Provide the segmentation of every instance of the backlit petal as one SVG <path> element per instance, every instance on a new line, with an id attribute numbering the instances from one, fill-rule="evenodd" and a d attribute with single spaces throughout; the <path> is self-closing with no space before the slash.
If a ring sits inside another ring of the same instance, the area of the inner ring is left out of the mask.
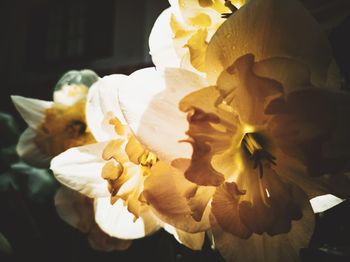
<path id="1" fill-rule="evenodd" d="M 111 75 L 102 78 L 92 85 L 89 91 L 87 99 L 86 108 L 86 115 L 88 126 L 97 141 L 104 141 L 116 138 L 116 133 L 114 129 L 114 126 L 110 124 L 110 120 L 114 117 L 118 118 L 121 124 L 126 124 L 120 108 L 118 101 L 118 89 L 124 87 L 127 76 L 123 75 Z"/>
<path id="2" fill-rule="evenodd" d="M 43 123 L 45 119 L 45 113 L 46 109 L 50 108 L 53 106 L 53 102 L 45 101 L 37 99 L 27 98 L 20 96 L 11 96 L 11 98 L 16 108 L 24 120 L 31 128 L 36 129 L 39 125 Z"/>
<path id="3" fill-rule="evenodd" d="M 121 106 L 125 117 L 130 127 L 135 134 L 138 140 L 158 156 L 162 160 L 170 161 L 174 159 L 188 156 L 192 153 L 189 145 L 184 143 L 179 143 L 179 140 L 184 139 L 188 124 L 186 120 L 186 115 L 178 110 L 178 103 L 182 97 L 194 90 L 199 88 L 205 86 L 205 80 L 193 73 L 182 69 L 168 69 L 162 74 L 158 72 L 153 68 L 148 68 L 137 71 L 129 76 L 127 88 L 121 89 L 119 94 Z"/>
<path id="4" fill-rule="evenodd" d="M 331 54 L 331 48 L 325 35 L 322 29 L 305 9 L 299 1 L 289 0 L 282 1 L 278 0 L 256 0 L 250 2 L 242 7 L 221 26 L 211 40 L 207 49 L 206 64 L 206 71 L 211 81 L 215 83 L 216 78 L 223 70 L 229 66 L 239 57 L 246 54 L 251 53 L 255 56 L 258 61 L 274 57 L 289 58 L 295 59 L 304 63 L 310 68 L 311 74 L 311 82 L 317 86 L 322 86 L 326 81 L 328 69 L 332 59 Z"/>
<path id="5" fill-rule="evenodd" d="M 102 230 L 110 236 L 122 239 L 137 239 L 151 234 L 160 228 L 158 220 L 154 216 L 147 207 L 144 211 L 136 221 L 134 221 L 134 215 L 128 211 L 127 206 L 124 206 L 122 198 L 120 199 L 112 205 L 110 202 L 110 198 L 96 198 L 95 201 L 95 216 L 96 222 Z"/>
<path id="6" fill-rule="evenodd" d="M 36 145 L 35 140 L 37 136 L 38 135 L 36 131 L 31 128 L 27 128 L 21 135 L 18 142 L 16 149 L 17 153 L 20 157 L 23 160 L 29 164 L 35 166 L 35 167 L 48 168 L 50 164 L 50 161 L 52 157 L 42 153 L 38 146 Z"/>
<path id="7" fill-rule="evenodd" d="M 159 162 L 152 167 L 152 172 L 145 182 L 143 195 L 149 204 L 161 220 L 183 231 L 194 233 L 206 230 L 209 226 L 208 222 L 208 212 L 206 211 L 201 221 L 197 222 L 192 218 L 191 213 L 192 213 L 187 201 L 188 197 L 192 195 L 195 190 L 196 190 L 197 186 L 186 180 L 181 171 L 162 162 Z"/>
<path id="8" fill-rule="evenodd" d="M 206 232 L 194 233 L 188 233 L 175 228 L 175 227 L 166 224 L 165 223 L 164 228 L 166 231 L 174 236 L 178 242 L 193 250 L 201 250 L 204 243 L 205 233 Z"/>
<path id="9" fill-rule="evenodd" d="M 157 19 L 153 27 L 149 37 L 149 43 L 150 53 L 152 57 L 153 62 L 157 68 L 174 67 L 179 67 L 180 63 L 180 60 L 175 50 L 173 42 L 173 33 L 170 26 L 170 22 L 172 9 L 168 8 L 169 9 L 164 10 Z"/>
<path id="10" fill-rule="evenodd" d="M 107 181 L 101 177 L 102 171 L 105 161 L 102 157 L 102 153 L 107 144 L 108 143 L 98 143 L 70 149 L 59 155 L 52 160 L 50 169 L 54 172 L 54 174 L 58 181 L 64 185 L 81 193 L 91 198 L 109 196 Z"/>

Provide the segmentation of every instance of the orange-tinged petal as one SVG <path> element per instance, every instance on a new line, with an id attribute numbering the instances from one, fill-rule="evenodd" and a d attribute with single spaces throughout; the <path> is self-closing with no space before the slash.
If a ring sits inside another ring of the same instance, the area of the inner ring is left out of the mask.
<path id="1" fill-rule="evenodd" d="M 191 65 L 199 71 L 203 72 L 204 70 L 205 53 L 207 46 L 206 37 L 207 39 L 207 32 L 205 29 L 201 29 L 194 33 L 190 38 L 185 46 L 186 47 L 188 47 L 190 53 Z"/>
<path id="2" fill-rule="evenodd" d="M 317 86 L 322 86 L 326 81 L 328 69 L 332 59 L 331 48 L 325 35 L 322 29 L 318 24 L 298 1 L 290 0 L 281 1 L 277 0 L 255 0 L 248 3 L 241 8 L 224 23 L 217 31 L 211 40 L 207 49 L 206 62 L 206 71 L 211 81 L 211 83 L 215 81 L 220 73 L 229 66 L 239 57 L 246 54 L 251 53 L 255 56 L 258 61 L 274 57 L 290 58 L 298 60 L 304 63 L 310 68 L 311 74 L 311 82 Z"/>
<path id="3" fill-rule="evenodd" d="M 266 121 L 266 117 L 264 114 L 264 110 L 265 106 L 272 97 L 281 96 L 283 91 L 282 86 L 276 81 L 271 79 L 259 77 L 253 72 L 254 60 L 254 55 L 248 54 L 239 58 L 220 75 L 217 84 L 219 89 L 223 97 L 222 99 L 228 104 L 236 110 L 243 122 L 250 125 L 261 125 Z"/>
<path id="4" fill-rule="evenodd" d="M 236 183 L 225 183 L 217 188 L 211 205 L 212 207 L 212 213 L 220 226 L 224 231 L 232 234 L 241 238 L 247 239 L 251 236 L 252 232 L 241 220 L 239 214 L 238 209 L 240 194 L 242 194 L 237 187 Z"/>
<path id="5" fill-rule="evenodd" d="M 190 182 L 185 179 L 182 172 L 162 162 L 159 162 L 153 166 L 151 175 L 147 177 L 145 181 L 143 194 L 148 203 L 153 209 L 159 218 L 163 221 L 183 231 L 194 233 L 206 230 L 209 225 L 208 217 L 204 215 L 201 221 L 197 222 L 192 218 L 191 213 L 192 213 L 187 201 L 188 196 L 192 196 L 197 187 L 196 185 Z"/>

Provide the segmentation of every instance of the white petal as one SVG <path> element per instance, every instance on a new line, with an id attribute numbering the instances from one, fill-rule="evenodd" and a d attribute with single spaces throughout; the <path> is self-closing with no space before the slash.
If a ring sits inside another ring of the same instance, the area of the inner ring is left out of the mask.
<path id="1" fill-rule="evenodd" d="M 156 153 L 160 159 L 167 161 L 180 157 L 187 157 L 191 155 L 192 149 L 188 143 L 181 143 L 178 141 L 187 137 L 185 133 L 188 129 L 187 116 L 178 109 L 178 103 L 184 96 L 202 87 L 206 86 L 206 81 L 195 73 L 182 69 L 167 69 L 162 73 L 157 72 L 153 67 L 140 70 L 129 76 L 128 87 L 119 90 L 119 99 L 123 113 L 130 127 L 140 142 Z"/>
<path id="2" fill-rule="evenodd" d="M 103 231 L 109 235 L 121 239 L 136 239 L 141 238 L 150 234 L 154 232 L 159 229 L 159 225 L 158 221 L 151 212 L 147 212 L 143 213 L 141 217 L 134 222 L 134 215 L 130 213 L 127 209 L 127 207 L 123 205 L 123 200 L 120 199 L 112 205 L 110 203 L 110 198 L 96 198 L 95 201 L 95 218 L 96 222 Z"/>
<path id="3" fill-rule="evenodd" d="M 153 62 L 157 68 L 174 67 L 180 67 L 180 60 L 176 52 L 173 42 L 173 33 L 170 26 L 171 8 L 168 8 L 161 13 L 157 19 L 153 27 L 149 37 L 149 43 L 150 53 L 152 57 Z"/>
<path id="4" fill-rule="evenodd" d="M 111 75 L 102 78 L 92 85 L 89 91 L 87 99 L 86 112 L 87 122 L 90 129 L 92 133 L 97 141 L 104 141 L 112 139 L 116 137 L 116 134 L 112 125 L 109 124 L 109 120 L 111 115 L 107 113 L 112 113 L 114 117 L 116 117 L 125 125 L 125 121 L 118 102 L 118 89 L 126 84 L 125 83 L 127 76 L 123 75 Z"/>
<path id="5" fill-rule="evenodd" d="M 339 198 L 335 196 L 330 194 L 328 194 L 324 195 L 315 197 L 310 200 L 311 205 L 314 212 L 315 213 L 320 213 L 325 211 L 343 202 L 344 200 Z"/>
<path id="6" fill-rule="evenodd" d="M 178 242 L 193 250 L 201 250 L 204 243 L 205 233 L 206 232 L 194 233 L 188 233 L 184 231 L 178 229 L 168 224 L 164 224 L 164 229 L 169 233 L 173 235 Z"/>
<path id="7" fill-rule="evenodd" d="M 109 196 L 107 181 L 101 177 L 103 167 L 106 162 L 102 158 L 102 153 L 108 142 L 103 143 L 98 143 L 69 149 L 54 158 L 51 162 L 51 167 L 50 167 L 58 181 L 64 185 L 85 195 L 92 198 L 97 197 L 104 197 Z"/>
<path id="8" fill-rule="evenodd" d="M 16 108 L 24 120 L 31 128 L 36 129 L 39 125 L 43 123 L 45 119 L 45 112 L 47 109 L 52 107 L 53 103 L 54 102 L 45 101 L 37 99 L 27 98 L 20 96 L 11 96 L 11 98 Z"/>
<path id="9" fill-rule="evenodd" d="M 33 166 L 41 168 L 48 168 L 52 157 L 42 153 L 38 147 L 35 142 L 35 139 L 37 135 L 36 131 L 31 128 L 27 128 L 21 135 L 18 142 L 16 149 L 17 153 L 22 160 Z"/>
<path id="10" fill-rule="evenodd" d="M 56 210 L 60 218 L 73 227 L 77 228 L 83 232 L 88 232 L 91 228 L 94 223 L 93 208 L 92 202 L 89 202 L 86 196 L 83 195 L 66 187 L 62 186 L 58 190 L 55 195 L 54 199 Z"/>

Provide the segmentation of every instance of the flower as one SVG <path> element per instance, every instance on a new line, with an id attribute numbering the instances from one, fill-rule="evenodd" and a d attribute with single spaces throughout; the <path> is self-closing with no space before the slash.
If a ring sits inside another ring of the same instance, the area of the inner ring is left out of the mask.
<path id="1" fill-rule="evenodd" d="M 204 63 L 206 49 L 209 41 L 221 24 L 225 21 L 224 17 L 228 17 L 244 4 L 247 0 L 235 0 L 231 1 L 225 0 L 205 1 L 191 0 L 168 0 L 171 6 L 160 15 L 154 25 L 149 38 L 149 43 L 150 51 L 154 64 L 158 67 L 180 67 L 199 72 L 204 72 Z"/>
<path id="2" fill-rule="evenodd" d="M 146 77 L 129 84 L 129 88 L 120 91 L 119 98 L 125 118 L 139 141 L 158 155 L 160 161 L 151 168 L 151 174 L 145 181 L 144 196 L 151 206 L 161 215 L 162 219 L 183 230 L 194 232 L 200 229 L 186 228 L 184 220 L 173 218 L 177 211 L 190 209 L 193 220 L 200 221 L 209 216 L 211 230 L 216 247 L 228 261 L 259 261 L 263 256 L 267 261 L 298 260 L 299 248 L 306 247 L 313 231 L 314 218 L 309 199 L 329 192 L 345 198 L 349 196 L 349 179 L 341 174 L 349 169 L 349 147 L 346 137 L 350 127 L 345 118 L 349 109 L 349 94 L 339 91 L 340 79 L 329 44 L 320 27 L 297 1 L 255 0 L 242 7 L 219 28 L 208 44 L 205 63 L 207 79 L 183 69 L 168 69 L 157 75 L 166 83 L 157 87 L 157 82 Z M 344 184 L 338 188 L 333 185 L 334 177 L 340 177 Z M 166 205 L 171 201 L 177 204 L 172 207 Z M 297 16 L 297 21 L 290 23 Z M 186 133 L 189 137 L 184 139 Z"/>
<path id="3" fill-rule="evenodd" d="M 70 71 L 63 75 L 56 85 L 53 95 L 53 100 L 52 102 L 18 96 L 11 96 L 12 99 L 18 111 L 29 126 L 20 137 L 17 147 L 17 153 L 22 159 L 32 165 L 39 167 L 48 167 L 51 159 L 55 156 L 69 148 L 75 146 L 91 143 L 95 141 L 88 129 L 86 124 L 85 113 L 85 101 L 89 86 L 95 82 L 98 78 L 96 74 L 89 70 L 84 70 L 80 71 Z"/>
<path id="4" fill-rule="evenodd" d="M 150 176 L 150 169 L 158 160 L 157 156 L 141 145 L 135 138 L 127 126 L 118 103 L 117 92 L 129 85 L 125 84 L 138 75 L 151 70 L 145 69 L 136 72 L 130 76 L 118 75 L 106 76 L 95 83 L 91 88 L 88 95 L 86 109 L 88 126 L 98 142 L 96 143 L 70 149 L 54 158 L 51 163 L 51 168 L 58 180 L 64 185 L 84 195 L 92 200 L 94 204 L 95 218 L 96 223 L 101 230 L 112 237 L 125 240 L 137 239 L 152 234 L 162 227 L 175 236 L 179 242 L 193 249 L 200 249 L 204 240 L 204 233 L 191 234 L 184 232 L 166 224 L 157 217 L 144 198 L 143 193 L 145 179 Z"/>
<path id="5" fill-rule="evenodd" d="M 227 18 L 233 14 L 240 8 L 250 1 L 247 0 L 169 0 L 170 6 L 161 13 L 153 26 L 149 39 L 150 54 L 152 55 L 152 59 L 157 68 L 174 67 L 179 67 L 199 73 L 204 73 L 208 71 L 205 67 L 205 56 L 208 43 L 217 30 Z M 325 0 L 315 2 L 311 0 L 302 0 L 301 2 L 304 6 L 322 26 L 325 31 L 329 32 L 344 20 L 349 14 L 349 4 L 347 0 L 343 0 L 330 3 Z M 264 7 L 260 10 L 255 11 L 264 13 Z M 245 25 L 241 24 L 244 30 Z M 235 37 L 235 33 L 231 37 Z"/>

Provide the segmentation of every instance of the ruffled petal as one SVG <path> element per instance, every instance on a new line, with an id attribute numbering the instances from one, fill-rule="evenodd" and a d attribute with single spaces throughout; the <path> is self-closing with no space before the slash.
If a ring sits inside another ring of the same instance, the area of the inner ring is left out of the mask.
<path id="1" fill-rule="evenodd" d="M 62 186 L 56 193 L 54 200 L 55 204 L 56 210 L 60 218 L 73 227 L 74 227 L 85 233 L 90 231 L 90 230 L 94 224 L 94 215 L 93 204 L 92 200 L 85 196 L 81 194 L 66 187 Z"/>
<path id="2" fill-rule="evenodd" d="M 95 84 L 92 85 L 90 89 L 87 97 L 86 110 L 86 115 L 88 126 L 97 141 L 106 141 L 117 137 L 114 127 L 110 122 L 112 118 L 117 118 L 122 125 L 126 123 L 118 102 L 118 89 L 124 87 L 126 82 L 127 76 L 123 75 L 110 75 L 98 80 Z"/>
<path id="3" fill-rule="evenodd" d="M 171 17 L 172 13 L 172 9 L 168 8 L 161 13 L 157 19 L 153 27 L 149 37 L 149 43 L 150 53 L 152 57 L 152 61 L 157 68 L 176 67 L 176 68 L 180 67 L 180 60 L 175 50 L 173 43 L 173 33 L 170 26 Z"/>
<path id="4" fill-rule="evenodd" d="M 194 73 L 181 69 L 167 69 L 162 75 L 153 68 L 148 68 L 140 70 L 129 76 L 128 86 L 120 90 L 119 95 L 121 106 L 125 117 L 130 127 L 135 134 L 138 140 L 154 153 L 162 160 L 171 162 L 174 158 L 188 157 L 191 153 L 191 149 L 189 145 L 184 143 L 179 143 L 179 140 L 183 139 L 188 126 L 185 114 L 179 111 L 178 107 L 178 103 L 182 97 L 196 89 L 205 86 L 205 80 Z"/>
<path id="5" fill-rule="evenodd" d="M 308 169 L 309 173 L 313 175 L 321 175 L 329 172 L 334 173 L 348 171 L 350 162 L 348 150 L 350 146 L 348 135 L 350 131 L 350 126 L 347 117 L 350 112 L 350 95 L 344 92 L 313 88 L 309 88 L 296 91 L 289 94 L 286 100 L 280 100 L 270 104 L 266 111 L 269 114 L 274 115 L 271 119 L 268 125 L 268 130 L 276 145 L 287 155 L 295 158 L 302 162 Z"/>
<path id="6" fill-rule="evenodd" d="M 193 219 L 191 215 L 192 213 L 187 200 L 196 190 L 197 186 L 186 180 L 181 171 L 170 166 L 163 162 L 159 162 L 151 168 L 152 173 L 145 181 L 143 194 L 148 203 L 153 209 L 154 211 L 161 220 L 181 230 L 192 233 L 200 232 L 205 230 L 209 227 L 208 220 L 208 212 L 209 208 L 205 211 L 202 219 L 199 223 Z"/>
<path id="7" fill-rule="evenodd" d="M 38 135 L 36 131 L 31 128 L 27 128 L 22 134 L 19 139 L 18 143 L 16 147 L 17 154 L 19 155 L 22 160 L 33 166 L 41 168 L 48 168 L 50 164 L 50 159 L 51 161 L 52 157 L 42 153 L 38 146 L 36 145 L 35 140 L 37 136 Z"/>
<path id="8" fill-rule="evenodd" d="M 212 208 L 212 212 L 217 222 L 224 231 L 239 237 L 243 239 L 247 239 L 252 235 L 252 231 L 243 223 L 239 215 L 238 208 L 239 202 L 239 198 L 241 194 L 237 187 L 236 183 L 225 183 L 217 188 L 211 204 Z"/>
<path id="9" fill-rule="evenodd" d="M 112 205 L 110 202 L 110 198 L 96 198 L 95 201 L 95 218 L 96 222 L 103 231 L 109 235 L 121 239 L 136 239 L 144 237 L 153 233 L 160 228 L 159 222 L 149 209 L 145 208 L 144 212 L 140 216 L 135 222 L 134 220 L 134 215 L 128 211 L 127 205 L 125 207 L 121 198 Z"/>
<path id="10" fill-rule="evenodd" d="M 165 223 L 164 228 L 168 233 L 169 233 L 173 235 L 178 242 L 193 250 L 201 250 L 203 246 L 205 237 L 205 232 L 195 233 L 188 233 L 184 231 L 179 230 L 172 226 Z"/>
<path id="11" fill-rule="evenodd" d="M 299 1 L 289 0 L 284 1 L 274 0 L 258 0 L 254 1 L 250 1 L 229 18 L 217 31 L 211 40 L 207 49 L 206 62 L 206 71 L 212 83 L 215 83 L 218 75 L 235 61 L 239 57 L 246 54 L 251 53 L 255 56 L 258 61 L 274 57 L 289 58 L 298 60 L 307 65 L 311 72 L 311 82 L 316 86 L 322 86 L 326 81 L 328 69 L 332 59 L 331 47 L 321 27 L 311 16 L 305 9 Z"/>
<path id="12" fill-rule="evenodd" d="M 52 160 L 50 169 L 54 172 L 54 174 L 58 181 L 64 185 L 85 195 L 92 198 L 109 196 L 108 188 L 108 184 L 102 177 L 102 168 L 106 162 L 102 157 L 103 150 L 107 145 L 107 143 L 98 143 L 70 149 L 59 155 Z"/>
<path id="13" fill-rule="evenodd" d="M 237 131 L 238 118 L 236 113 L 221 109 L 216 106 L 217 102 L 220 97 L 220 94 L 216 87 L 208 87 L 192 93 L 181 100 L 180 105 L 181 110 L 188 113 L 189 130 L 187 132 L 189 138 L 185 141 L 190 143 L 193 148 L 193 152 L 190 166 L 185 172 L 186 178 L 199 185 L 209 186 L 217 186 L 224 182 L 225 172 L 221 172 L 223 169 L 227 171 L 233 162 L 233 155 L 230 162 L 218 161 L 220 165 L 215 165 L 213 161 L 217 155 L 224 154 L 236 150 L 234 141 L 237 139 L 241 140 L 242 138 L 236 135 Z"/>
<path id="14" fill-rule="evenodd" d="M 38 128 L 38 126 L 44 122 L 45 118 L 45 111 L 53 106 L 53 102 L 45 101 L 37 99 L 27 98 L 20 96 L 11 96 L 11 98 L 16 108 L 24 120 L 30 127 L 34 129 Z"/>
<path id="15" fill-rule="evenodd" d="M 241 121 L 246 124 L 253 125 L 262 125 L 266 121 L 266 117 L 264 113 L 264 108 L 272 98 L 281 96 L 283 93 L 283 89 L 280 83 L 274 80 L 257 76 L 253 71 L 254 61 L 254 55 L 248 54 L 239 58 L 220 75 L 217 84 L 224 102 L 232 107 L 239 115 Z"/>
<path id="16" fill-rule="evenodd" d="M 259 235 L 254 233 L 249 239 L 243 239 L 235 236 L 222 229 L 216 220 L 214 216 L 211 217 L 212 231 L 216 248 L 225 259 L 228 262 L 239 262 L 243 261 L 260 262 L 273 262 L 286 261 L 290 262 L 301 261 L 299 256 L 300 248 L 304 248 L 308 247 L 314 228 L 314 215 L 310 205 L 306 204 L 303 211 L 303 218 L 293 222 L 291 230 L 288 234 L 280 234 L 272 236 L 265 234 Z"/>

